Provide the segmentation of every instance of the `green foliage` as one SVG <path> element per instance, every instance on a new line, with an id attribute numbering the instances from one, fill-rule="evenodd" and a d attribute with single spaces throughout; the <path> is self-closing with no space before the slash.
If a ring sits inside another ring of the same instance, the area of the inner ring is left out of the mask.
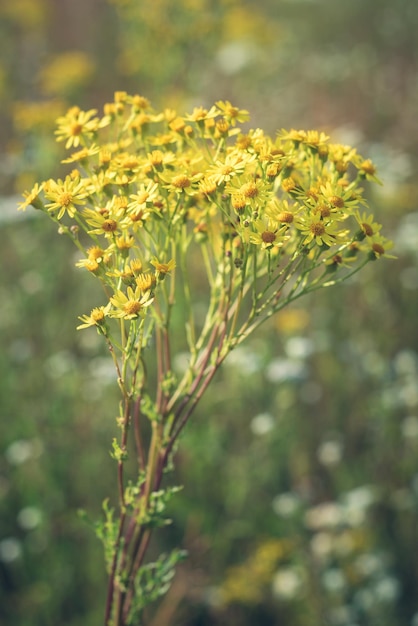
<path id="1" fill-rule="evenodd" d="M 135 580 L 135 587 L 136 591 L 133 604 L 126 623 L 130 626 L 135 626 L 142 623 L 143 610 L 150 604 L 154 602 L 167 593 L 172 582 L 175 572 L 175 566 L 180 562 L 185 559 L 187 555 L 186 551 L 175 549 L 168 554 L 163 554 L 155 561 L 142 566 L 137 572 Z"/>
<path id="2" fill-rule="evenodd" d="M 117 546 L 118 532 L 119 523 L 117 517 L 115 520 L 115 512 L 114 508 L 110 508 L 108 499 L 105 499 L 102 506 L 104 515 L 104 520 L 100 522 L 95 522 L 95 531 L 96 535 L 103 545 L 106 566 L 108 573 L 110 573 L 115 551 L 115 547 Z"/>

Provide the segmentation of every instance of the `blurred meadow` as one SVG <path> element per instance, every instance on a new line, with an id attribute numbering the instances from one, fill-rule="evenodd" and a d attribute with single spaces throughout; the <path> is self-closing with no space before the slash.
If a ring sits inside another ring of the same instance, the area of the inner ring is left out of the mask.
<path id="1" fill-rule="evenodd" d="M 88 524 L 76 514 L 82 508 L 94 519 L 99 516 L 103 499 L 116 489 L 115 469 L 109 453 L 118 399 L 112 364 L 95 330 L 77 333 L 77 317 L 94 302 L 94 281 L 75 267 L 72 243 L 58 236 L 54 226 L 33 212 L 15 213 L 20 194 L 41 179 L 60 174 L 64 152 L 53 136 L 55 118 L 72 105 L 101 110 L 116 89 L 147 96 L 155 106 L 187 110 L 222 99 L 251 112 L 251 127 L 322 130 L 338 142 L 351 144 L 376 163 L 383 186 L 368 191 L 370 206 L 395 244 L 396 260 L 380 259 L 347 284 L 309 296 L 279 314 L 228 359 L 183 437 L 172 482 L 185 487 L 170 503 L 173 525 L 159 533 L 160 547 L 185 546 L 190 556 L 178 569 L 172 588 L 151 619 L 150 626 L 418 626 L 418 182 L 418 3 L 414 0 L 152 0 L 2 0 L 0 6 L 0 217 L 2 277 L 0 283 L 0 623 L 9 626 L 95 626 L 103 621 L 105 575 L 101 547 Z M 182 354 L 177 355 L 176 366 L 182 368 Z"/>

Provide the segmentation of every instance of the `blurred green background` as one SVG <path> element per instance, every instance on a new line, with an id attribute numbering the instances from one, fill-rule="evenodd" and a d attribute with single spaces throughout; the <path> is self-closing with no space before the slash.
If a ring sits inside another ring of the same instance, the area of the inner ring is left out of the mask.
<path id="1" fill-rule="evenodd" d="M 36 181 L 57 174 L 63 151 L 53 140 L 54 119 L 72 105 L 101 109 L 116 89 L 146 95 L 156 107 L 173 107 L 183 111 L 224 98 L 252 113 L 252 124 L 273 133 L 279 128 L 315 128 L 329 133 L 334 141 L 351 144 L 377 164 L 383 187 L 368 191 L 371 208 L 395 243 L 397 260 L 371 263 L 355 281 L 309 297 L 281 313 L 227 361 L 187 431 L 179 450 L 173 483 L 186 485 L 171 503 L 172 527 L 160 533 L 155 551 L 182 544 L 189 552 L 165 601 L 150 618 L 150 626 L 418 626 L 418 210 L 416 173 L 418 156 L 418 3 L 414 0 L 152 0 L 1 0 L 0 9 L 0 218 L 2 277 L 0 283 L 0 623 L 10 626 L 95 626 L 102 623 L 105 588 L 101 548 L 90 527 L 78 518 L 77 509 L 86 509 L 93 519 L 99 517 L 102 499 L 115 491 L 115 469 L 109 454 L 118 397 L 111 364 L 95 331 L 76 332 L 77 317 L 94 302 L 94 282 L 74 268 L 74 250 L 44 218 L 15 212 L 17 195 Z"/>

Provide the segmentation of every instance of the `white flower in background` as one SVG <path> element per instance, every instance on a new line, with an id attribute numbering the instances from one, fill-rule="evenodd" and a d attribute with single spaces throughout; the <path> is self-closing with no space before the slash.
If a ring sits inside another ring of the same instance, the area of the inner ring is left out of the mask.
<path id="1" fill-rule="evenodd" d="M 342 457 L 343 449 L 342 445 L 339 441 L 335 440 L 328 440 L 321 443 L 317 451 L 317 457 L 321 464 L 328 466 L 332 466 L 337 465 L 341 461 Z"/>
<path id="2" fill-rule="evenodd" d="M 271 431 L 274 427 L 275 423 L 274 419 L 272 415 L 268 413 L 261 413 L 256 416 L 251 420 L 250 427 L 253 434 L 261 436 L 266 434 Z"/>
<path id="3" fill-rule="evenodd" d="M 42 514 L 41 510 L 33 506 L 24 507 L 18 514 L 17 520 L 20 527 L 25 530 L 31 530 L 37 527 L 41 522 L 42 518 Z"/>
<path id="4" fill-rule="evenodd" d="M 392 576 L 386 576 L 377 581 L 374 587 L 374 591 L 379 601 L 384 602 L 392 602 L 397 599 L 400 593 L 400 584 L 398 580 Z"/>
<path id="5" fill-rule="evenodd" d="M 10 563 L 14 561 L 20 557 L 22 552 L 21 544 L 16 538 L 12 537 L 8 537 L 0 541 L 0 560 L 6 563 Z"/>
<path id="6" fill-rule="evenodd" d="M 292 337 L 287 340 L 284 347 L 286 353 L 289 358 L 294 359 L 300 359 L 302 360 L 308 358 L 314 351 L 314 344 L 312 340 L 305 337 L 300 336 L 296 337 Z"/>
<path id="7" fill-rule="evenodd" d="M 280 358 L 276 358 L 269 363 L 266 369 L 266 376 L 269 381 L 275 383 L 290 380 L 301 380 L 306 378 L 307 372 L 306 366 L 302 361 Z M 234 355 L 233 351 L 230 356 Z"/>
<path id="8" fill-rule="evenodd" d="M 354 563 L 355 568 L 362 576 L 369 577 L 383 570 L 386 566 L 386 560 L 383 555 L 376 553 L 363 553 L 357 557 Z"/>
<path id="9" fill-rule="evenodd" d="M 340 505 L 334 502 L 326 502 L 311 508 L 305 513 L 305 523 L 307 527 L 314 530 L 324 528 L 333 528 L 339 526 L 345 519 L 344 511 Z"/>
<path id="10" fill-rule="evenodd" d="M 36 439 L 30 440 L 24 439 L 20 439 L 11 443 L 5 451 L 5 456 L 9 463 L 13 465 L 19 465 L 30 459 L 39 457 L 42 452 L 42 444 L 40 440 Z"/>
<path id="11" fill-rule="evenodd" d="M 300 572 L 296 569 L 291 567 L 282 568 L 277 571 L 273 578 L 272 585 L 272 591 L 274 595 L 282 599 L 291 600 L 297 597 L 303 589 L 303 578 Z"/>
<path id="12" fill-rule="evenodd" d="M 280 517 L 287 518 L 292 516 L 300 509 L 301 503 L 300 497 L 291 492 L 287 492 L 278 495 L 273 499 L 272 504 L 273 509 L 276 514 Z"/>
<path id="13" fill-rule="evenodd" d="M 345 493 L 342 498 L 342 502 L 345 510 L 345 521 L 352 526 L 357 526 L 364 523 L 369 507 L 378 500 L 378 496 L 376 489 L 373 485 L 364 485 Z"/>
<path id="14" fill-rule="evenodd" d="M 312 552 L 316 559 L 323 561 L 333 554 L 334 546 L 334 537 L 329 533 L 324 531 L 322 532 L 315 533 L 311 540 L 310 545 Z"/>
<path id="15" fill-rule="evenodd" d="M 343 591 L 346 587 L 346 579 L 344 573 L 338 568 L 331 568 L 322 573 L 322 583 L 326 590 L 332 593 L 337 593 Z"/>

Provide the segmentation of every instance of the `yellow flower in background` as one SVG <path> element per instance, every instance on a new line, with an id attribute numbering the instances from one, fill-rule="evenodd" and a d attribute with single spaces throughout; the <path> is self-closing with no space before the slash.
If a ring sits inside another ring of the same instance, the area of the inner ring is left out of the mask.
<path id="1" fill-rule="evenodd" d="M 47 22 L 49 17 L 49 12 L 44 0 L 3 0 L 0 4 L 0 17 L 12 21 L 21 28 L 29 31 L 33 31 L 33 29 L 43 28 Z"/>
<path id="2" fill-rule="evenodd" d="M 95 64 L 91 57 L 83 51 L 75 50 L 58 54 L 43 66 L 40 72 L 39 78 L 41 90 L 45 95 L 52 96 L 68 96 L 74 91 L 84 87 L 91 78 L 95 69 Z"/>
<path id="3" fill-rule="evenodd" d="M 47 130 L 52 132 L 56 122 L 54 121 L 65 111 L 66 105 L 59 99 L 54 99 L 41 102 L 36 102 L 18 101 L 13 104 L 13 125 L 16 133 L 23 134 L 29 131 L 43 131 Z"/>

